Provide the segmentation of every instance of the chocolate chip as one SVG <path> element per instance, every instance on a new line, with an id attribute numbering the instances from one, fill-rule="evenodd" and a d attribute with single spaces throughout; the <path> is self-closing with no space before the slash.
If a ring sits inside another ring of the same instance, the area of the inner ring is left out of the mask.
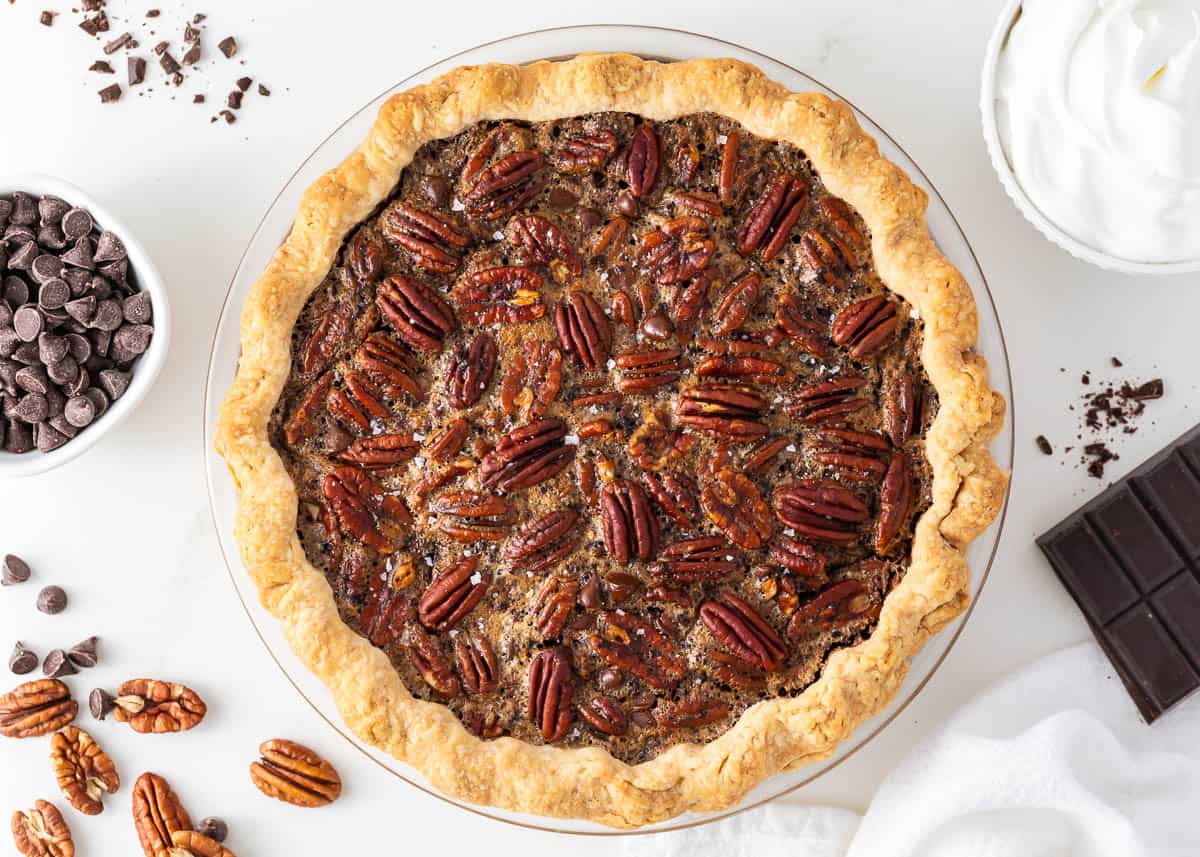
<path id="1" fill-rule="evenodd" d="M 22 342 L 11 355 L 12 359 L 16 360 L 26 365 L 36 365 L 40 363 L 36 342 Z"/>
<path id="2" fill-rule="evenodd" d="M 223 39 L 218 43 L 218 47 L 222 53 L 227 58 L 231 58 L 237 53 L 238 47 L 236 39 L 231 36 Z"/>
<path id="3" fill-rule="evenodd" d="M 67 652 L 67 656 L 74 665 L 81 668 L 91 668 L 96 666 L 98 662 L 97 647 L 99 637 L 93 636 L 83 640 L 76 644 Z"/>
<path id="4" fill-rule="evenodd" d="M 34 440 L 36 448 L 42 452 L 48 452 L 58 448 L 65 444 L 70 438 L 58 431 L 48 422 L 41 422 L 34 426 Z"/>
<path id="5" fill-rule="evenodd" d="M 0 198 L 0 226 L 4 226 L 8 223 L 13 211 L 14 206 L 12 201 L 8 199 Z"/>
<path id="6" fill-rule="evenodd" d="M 99 373 L 99 383 L 104 392 L 114 401 L 120 398 L 127 390 L 131 381 L 132 373 L 113 369 L 107 369 Z"/>
<path id="7" fill-rule="evenodd" d="M 199 822 L 195 828 L 196 832 L 218 843 L 224 842 L 228 835 L 228 828 L 226 822 L 219 818 L 213 817 L 206 817 Z"/>
<path id="8" fill-rule="evenodd" d="M 53 279 L 59 278 L 63 269 L 63 263 L 58 257 L 50 254 L 41 254 L 35 258 L 31 264 L 29 272 L 31 279 L 40 286 Z"/>
<path id="9" fill-rule="evenodd" d="M 13 194 L 13 208 L 9 219 L 12 224 L 31 226 L 37 223 L 38 219 L 37 205 L 33 196 L 27 193 L 18 191 Z"/>
<path id="10" fill-rule="evenodd" d="M 40 253 L 38 246 L 32 239 L 32 232 L 30 240 L 22 243 L 15 249 L 11 251 L 8 259 L 7 266 L 10 270 L 29 271 L 33 262 Z M 29 232 L 28 227 L 9 227 L 9 231 L 16 229 L 24 229 Z"/>
<path id="11" fill-rule="evenodd" d="M 98 92 L 101 102 L 105 104 L 116 102 L 121 98 L 122 92 L 120 85 L 115 83 L 102 89 Z"/>
<path id="12" fill-rule="evenodd" d="M 107 716 L 115 707 L 115 699 L 112 694 L 101 688 L 94 688 L 89 695 L 89 708 L 92 715 L 97 721 L 103 721 Z"/>
<path id="13" fill-rule="evenodd" d="M 66 608 L 68 601 L 65 591 L 60 586 L 53 585 L 42 588 L 37 597 L 37 609 L 42 612 L 51 615 L 59 614 Z"/>
<path id="14" fill-rule="evenodd" d="M 64 410 L 67 397 L 56 387 L 52 386 L 46 392 L 48 418 L 52 418 L 61 415 Z"/>
<path id="15" fill-rule="evenodd" d="M 9 416 L 31 425 L 42 422 L 49 414 L 48 403 L 45 394 L 35 393 L 29 393 L 19 399 L 8 413 Z"/>
<path id="16" fill-rule="evenodd" d="M 152 319 L 152 305 L 149 293 L 143 291 L 134 294 L 126 298 L 123 303 L 123 314 L 126 321 L 132 324 L 145 325 Z"/>
<path id="17" fill-rule="evenodd" d="M 40 224 L 43 226 L 60 224 L 63 217 L 70 208 L 69 204 L 57 196 L 45 195 L 37 202 Z"/>
<path id="18" fill-rule="evenodd" d="M 19 388 L 16 383 L 16 374 L 22 368 L 20 364 L 12 359 L 0 358 L 0 391 L 6 392 L 10 395 L 16 395 Z"/>
<path id="19" fill-rule="evenodd" d="M 70 384 L 75 381 L 81 371 L 79 363 L 68 354 L 59 360 L 46 364 L 46 371 L 50 380 L 61 387 Z M 62 395 L 57 389 L 55 392 Z"/>
<path id="20" fill-rule="evenodd" d="M 93 295 L 86 296 L 70 301 L 64 305 L 64 308 L 70 316 L 82 324 L 86 325 L 90 325 L 96 314 L 97 308 L 97 298 Z"/>
<path id="21" fill-rule="evenodd" d="M 43 662 L 42 669 L 45 676 L 49 678 L 58 678 L 62 676 L 72 675 L 78 672 L 77 668 L 70 660 L 66 652 L 61 649 L 54 649 L 48 654 Z"/>
<path id="22" fill-rule="evenodd" d="M 122 260 L 127 258 L 127 252 L 121 239 L 112 232 L 106 230 L 101 232 L 96 242 L 95 249 L 93 255 L 93 261 L 97 263 L 104 263 Z"/>
<path id="23" fill-rule="evenodd" d="M 14 379 L 18 387 L 26 392 L 36 393 L 45 395 L 51 383 L 43 366 L 26 366 L 15 373 Z"/>
<path id="24" fill-rule="evenodd" d="M 89 67 L 89 71 L 110 74 L 116 73 L 113 68 L 107 61 L 99 60 Z"/>
<path id="25" fill-rule="evenodd" d="M 109 298 L 99 302 L 95 315 L 90 323 L 90 326 L 110 333 L 117 330 L 124 322 L 122 303 L 115 299 Z"/>
<path id="26" fill-rule="evenodd" d="M 39 294 L 39 306 L 45 310 L 55 310 L 62 309 L 70 298 L 70 287 L 64 279 L 55 278 L 42 285 Z"/>
<path id="27" fill-rule="evenodd" d="M 77 268 L 65 268 L 62 276 L 70 286 L 72 297 L 78 298 L 82 296 L 90 285 L 93 275 L 86 270 Z"/>
<path id="28" fill-rule="evenodd" d="M 77 239 L 73 247 L 65 252 L 61 258 L 64 263 L 80 268 L 90 270 L 94 269 L 93 246 L 90 238 L 85 235 Z M 64 218 L 64 233 L 70 237 L 71 231 L 67 227 L 67 218 Z"/>
<path id="29" fill-rule="evenodd" d="M 89 330 L 88 335 L 92 344 L 94 353 L 93 357 L 106 357 L 108 353 L 111 342 L 111 333 L 107 331 L 98 329 Z M 100 368 L 109 368 L 106 366 Z"/>
<path id="30" fill-rule="evenodd" d="M 64 415 L 58 415 L 48 418 L 47 423 L 60 433 L 69 439 L 74 437 L 78 434 L 79 429 L 69 424 Z"/>
<path id="31" fill-rule="evenodd" d="M 623 686 L 624 682 L 624 678 L 619 671 L 610 668 L 602 671 L 598 677 L 598 685 L 603 689 L 607 691 L 613 691 Z"/>
<path id="32" fill-rule="evenodd" d="M 87 396 L 77 395 L 67 400 L 63 416 L 66 422 L 76 428 L 84 428 L 94 420 L 96 415 L 96 406 Z"/>
<path id="33" fill-rule="evenodd" d="M 18 275 L 13 274 L 5 277 L 3 285 L 3 299 L 11 306 L 19 306 L 29 301 L 31 292 L 27 283 Z"/>
<path id="34" fill-rule="evenodd" d="M 4 446 L 6 451 L 16 454 L 24 454 L 34 449 L 32 427 L 15 419 L 10 419 L 7 424 L 7 429 L 5 433 Z"/>
<path id="35" fill-rule="evenodd" d="M 77 363 L 84 363 L 91 356 L 92 350 L 91 342 L 85 337 L 76 333 L 68 333 L 63 338 L 68 342 L 69 352 L 71 356 L 75 359 Z"/>
<path id="36" fill-rule="evenodd" d="M 55 251 L 63 250 L 67 245 L 67 241 L 60 228 L 55 225 L 46 225 L 39 228 L 36 239 L 38 244 L 43 248 Z"/>
<path id="37" fill-rule="evenodd" d="M 621 193 L 616 197 L 615 206 L 619 213 L 628 218 L 634 218 L 638 216 L 638 204 L 630 192 L 626 191 Z"/>
<path id="38" fill-rule="evenodd" d="M 645 336 L 651 339 L 662 341 L 668 339 L 673 333 L 673 326 L 670 320 L 664 314 L 656 312 L 646 316 L 641 323 L 641 329 Z"/>
<path id="39" fill-rule="evenodd" d="M 231 92 L 227 96 L 227 106 L 232 109 L 236 110 L 241 108 L 242 105 L 243 93 L 236 90 Z"/>
<path id="40" fill-rule="evenodd" d="M 37 667 L 39 659 L 35 652 L 25 647 L 18 641 L 15 645 L 9 660 L 9 668 L 14 674 L 23 675 L 30 673 Z"/>
<path id="41" fill-rule="evenodd" d="M 127 75 L 128 83 L 131 87 L 143 83 L 145 79 L 147 63 L 145 59 L 141 57 L 129 57 L 127 61 Z"/>
<path id="42" fill-rule="evenodd" d="M 547 198 L 550 205 L 559 209 L 568 209 L 574 206 L 578 203 L 578 196 L 566 188 L 560 187 L 555 187 L 549 193 Z"/>
<path id="43" fill-rule="evenodd" d="M 579 210 L 578 219 L 581 230 L 586 231 L 592 230 L 602 222 L 602 217 L 600 213 L 593 209 L 589 208 Z"/>
<path id="44" fill-rule="evenodd" d="M 43 317 L 35 306 L 27 304 L 18 308 L 13 315 L 13 328 L 21 340 L 28 342 L 36 340 L 43 328 Z"/>
<path id="45" fill-rule="evenodd" d="M 124 324 L 113 335 L 113 347 L 120 350 L 122 356 L 115 358 L 120 362 L 126 362 L 129 358 L 123 357 L 125 353 L 136 356 L 145 352 L 149 346 L 154 329 L 148 324 Z"/>
<path id="46" fill-rule="evenodd" d="M 10 358 L 21 343 L 21 339 L 9 325 L 8 327 L 0 327 L 0 358 Z"/>
<path id="47" fill-rule="evenodd" d="M 102 265 L 99 269 L 99 272 L 113 282 L 119 284 L 125 284 L 127 280 L 128 263 L 126 259 L 122 259 Z"/>
<path id="48" fill-rule="evenodd" d="M 3 564 L 0 568 L 0 583 L 7 586 L 27 581 L 31 575 L 31 569 L 25 561 L 16 555 L 9 554 L 4 557 Z"/>
<path id="49" fill-rule="evenodd" d="M 97 416 L 103 415 L 107 410 L 110 404 L 110 399 L 104 390 L 94 387 L 90 387 L 81 394 L 91 400 L 96 409 Z M 102 377 L 105 372 L 100 372 Z M 101 383 L 104 383 L 103 378 L 101 378 Z"/>

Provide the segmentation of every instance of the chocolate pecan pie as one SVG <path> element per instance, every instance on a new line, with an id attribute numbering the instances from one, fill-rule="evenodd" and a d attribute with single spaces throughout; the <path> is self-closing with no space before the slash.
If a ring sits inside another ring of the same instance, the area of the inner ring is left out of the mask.
<path id="1" fill-rule="evenodd" d="M 240 369 L 221 416 L 218 442 L 241 488 L 237 531 L 245 563 L 299 655 L 330 687 L 348 724 L 364 739 L 413 764 L 443 790 L 471 801 L 628 827 L 733 803 L 769 774 L 820 757 L 891 698 L 921 643 L 966 606 L 968 577 L 963 550 L 995 517 L 1006 483 L 986 449 L 1003 419 L 1003 401 L 988 387 L 969 287 L 929 240 L 923 218 L 926 196 L 880 155 L 846 106 L 816 94 L 792 94 L 737 61 L 653 63 L 626 56 L 588 56 L 564 63 L 466 68 L 391 99 L 362 148 L 308 191 L 291 235 L 251 294 L 244 312 Z"/>

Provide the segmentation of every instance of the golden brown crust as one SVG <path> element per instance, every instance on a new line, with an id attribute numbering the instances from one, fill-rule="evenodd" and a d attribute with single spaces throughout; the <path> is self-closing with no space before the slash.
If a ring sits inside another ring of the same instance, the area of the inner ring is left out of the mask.
<path id="1" fill-rule="evenodd" d="M 849 106 L 816 93 L 792 94 L 753 67 L 730 59 L 661 64 L 626 55 L 586 55 L 567 62 L 466 67 L 389 99 L 363 146 L 306 192 L 291 234 L 251 292 L 242 314 L 240 368 L 218 419 L 217 444 L 240 490 L 236 532 L 243 561 L 258 586 L 263 604 L 282 622 L 291 648 L 329 688 L 347 725 L 361 738 L 419 769 L 439 790 L 464 800 L 546 815 L 583 818 L 618 827 L 636 827 L 690 811 L 711 811 L 731 806 L 767 776 L 828 755 L 857 725 L 886 706 L 905 677 L 909 660 L 931 635 L 964 609 L 969 597 L 965 545 L 993 522 L 1002 502 L 1007 480 L 986 449 L 1003 422 L 1004 402 L 989 386 L 986 362 L 975 352 L 977 317 L 970 287 L 933 245 L 923 219 L 928 199 L 859 127 Z M 731 118 L 759 137 L 785 140 L 805 150 L 829 190 L 856 207 L 871 230 L 876 267 L 885 284 L 916 307 L 926 327 L 922 360 L 940 399 L 940 410 L 926 438 L 926 452 L 934 473 L 931 505 L 917 523 L 910 571 L 887 599 L 876 630 L 864 643 L 832 653 L 820 678 L 797 698 L 764 701 L 750 708 L 726 734 L 705 745 L 679 744 L 637 767 L 623 764 L 601 749 L 536 746 L 510 738 L 479 741 L 443 706 L 412 698 L 386 656 L 342 623 L 324 576 L 308 562 L 296 534 L 297 494 L 267 435 L 267 423 L 290 370 L 290 332 L 306 300 L 328 272 L 346 235 L 390 193 L 417 149 L 429 140 L 449 137 L 479 121 L 505 118 L 538 121 L 609 110 L 631 112 L 659 121 L 706 110 Z"/>

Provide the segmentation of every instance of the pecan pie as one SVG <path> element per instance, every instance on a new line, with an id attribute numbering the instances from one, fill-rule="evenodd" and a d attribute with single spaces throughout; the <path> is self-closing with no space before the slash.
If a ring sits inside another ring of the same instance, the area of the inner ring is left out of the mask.
<path id="1" fill-rule="evenodd" d="M 245 563 L 297 652 L 332 690 L 348 723 L 362 738 L 413 764 L 445 791 L 468 800 L 628 827 L 733 803 L 767 775 L 820 757 L 892 697 L 922 642 L 966 606 L 968 575 L 963 550 L 995 517 L 1007 482 L 986 451 L 1003 418 L 1003 401 L 988 387 L 969 287 L 929 240 L 923 219 L 926 199 L 858 127 L 848 107 L 816 94 L 792 94 L 733 60 L 659 64 L 625 56 L 586 56 L 569 62 L 467 68 L 391 99 L 363 147 L 308 191 L 291 235 L 247 301 L 239 375 L 222 411 L 218 442 L 240 486 L 238 535 Z"/>

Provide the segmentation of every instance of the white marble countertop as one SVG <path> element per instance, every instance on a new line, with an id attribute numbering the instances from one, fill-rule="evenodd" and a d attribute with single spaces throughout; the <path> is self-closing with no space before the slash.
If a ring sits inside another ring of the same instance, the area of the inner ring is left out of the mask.
<path id="1" fill-rule="evenodd" d="M 926 170 L 960 220 L 989 279 L 1007 336 L 1016 390 L 1016 476 L 1004 539 L 978 608 L 947 661 L 917 700 L 874 743 L 804 791 L 804 799 L 862 810 L 885 772 L 946 715 L 981 687 L 1031 659 L 1087 636 L 1086 626 L 1033 546 L 1033 538 L 1101 487 L 1070 460 L 1037 454 L 1032 437 L 1043 432 L 1059 445 L 1075 442 L 1080 372 L 1110 377 L 1109 356 L 1121 356 L 1123 377 L 1164 377 L 1169 394 L 1151 405 L 1141 431 L 1117 442 L 1116 476 L 1195 422 L 1198 292 L 1186 279 L 1148 280 L 1103 273 L 1075 261 L 1040 238 L 1006 200 L 986 158 L 976 108 L 981 57 L 1000 0 L 966 3 L 947 0 L 744 3 L 734 12 L 718 0 L 609 0 L 602 13 L 574 4 L 507 4 L 465 2 L 449 7 L 351 0 L 330 4 L 309 0 L 209 0 L 195 9 L 162 2 L 164 24 L 195 10 L 208 13 L 211 35 L 237 34 L 248 74 L 273 88 L 270 100 L 252 99 L 235 127 L 211 126 L 189 98 L 130 98 L 102 107 L 93 92 L 104 84 L 83 70 L 100 55 L 65 14 L 50 31 L 36 25 L 37 13 L 67 0 L 0 2 L 1 170 L 49 172 L 77 183 L 102 199 L 139 234 L 167 279 L 176 319 L 170 360 L 155 389 L 125 426 L 79 460 L 54 473 L 0 487 L 0 553 L 17 552 L 34 565 L 36 582 L 0 590 L 0 650 L 19 638 L 42 653 L 95 633 L 101 637 L 101 666 L 70 681 L 78 694 L 140 674 L 184 681 L 212 702 L 204 727 L 175 736 L 139 736 L 112 724 L 94 724 L 127 784 L 98 819 L 70 815 L 82 856 L 132 853 L 137 846 L 129 814 L 128 784 L 146 768 L 167 774 L 195 816 L 222 815 L 231 825 L 230 847 L 242 854 L 299 854 L 382 846 L 391 854 L 486 848 L 488 854 L 599 853 L 613 844 L 526 831 L 468 814 L 400 783 L 348 746 L 300 699 L 264 649 L 244 615 L 217 549 L 207 507 L 201 451 L 202 384 L 213 330 L 230 277 L 254 226 L 294 167 L 347 115 L 394 82 L 454 51 L 522 30 L 596 20 L 680 27 L 744 44 L 810 72 L 856 102 L 893 135 Z M 260 798 L 245 773 L 260 741 L 279 734 L 313 745 L 338 765 L 348 785 L 342 799 L 329 810 L 302 811 Z M 0 815 L 57 793 L 42 740 L 0 743 Z M 40 584 L 66 586 L 72 601 L 64 614 L 44 617 L 32 605 Z M 213 108 L 241 72 L 217 66 L 207 91 Z M 139 17 L 152 4 L 110 0 L 110 9 Z"/>

